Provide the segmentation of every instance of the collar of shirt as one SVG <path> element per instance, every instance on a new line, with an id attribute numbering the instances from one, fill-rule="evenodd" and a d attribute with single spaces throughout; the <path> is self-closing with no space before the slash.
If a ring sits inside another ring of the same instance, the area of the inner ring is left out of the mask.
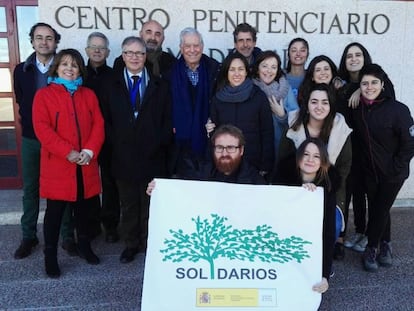
<path id="1" fill-rule="evenodd" d="M 198 67 L 195 71 L 191 70 L 188 66 L 186 67 L 187 75 L 192 85 L 195 86 L 198 84 L 199 78 L 199 74 Z"/>
<path id="2" fill-rule="evenodd" d="M 36 58 L 36 65 L 38 69 L 41 73 L 46 73 L 49 69 L 53 61 L 54 57 L 51 58 L 48 63 L 44 64 L 42 62 L 41 63 L 37 57 Z"/>
<path id="3" fill-rule="evenodd" d="M 133 74 L 128 71 L 127 70 L 127 74 L 129 78 L 129 79 L 133 80 L 132 77 L 133 76 L 140 76 L 138 77 L 142 78 L 142 71 L 137 74 Z"/>
<path id="4" fill-rule="evenodd" d="M 129 81 L 133 82 L 132 76 L 140 76 L 138 77 L 142 78 L 143 71 L 141 71 L 137 74 L 134 74 L 130 73 L 125 67 L 124 74 L 124 75 L 127 87 L 129 84 L 128 80 Z"/>

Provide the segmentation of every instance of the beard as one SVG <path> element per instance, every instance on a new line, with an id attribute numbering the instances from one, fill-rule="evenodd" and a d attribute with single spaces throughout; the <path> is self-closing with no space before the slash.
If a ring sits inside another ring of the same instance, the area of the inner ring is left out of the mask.
<path id="1" fill-rule="evenodd" d="M 158 47 L 158 42 L 154 40 L 149 39 L 149 40 L 146 41 L 146 46 L 147 52 L 154 52 L 161 49 L 161 47 Z"/>
<path id="2" fill-rule="evenodd" d="M 219 158 L 215 157 L 214 159 L 215 165 L 218 171 L 226 175 L 229 175 L 235 172 L 239 168 L 242 158 L 243 157 L 239 156 L 233 159 L 232 157 L 228 156 L 220 156 Z"/>

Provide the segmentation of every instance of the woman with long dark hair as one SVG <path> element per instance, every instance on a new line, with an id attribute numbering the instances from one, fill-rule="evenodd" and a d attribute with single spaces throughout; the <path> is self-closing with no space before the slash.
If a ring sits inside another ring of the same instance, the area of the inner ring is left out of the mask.
<path id="1" fill-rule="evenodd" d="M 264 92 L 257 86 L 252 81 L 249 76 L 248 64 L 244 56 L 238 53 L 232 53 L 224 61 L 219 75 L 217 91 L 211 102 L 210 121 L 205 125 L 208 133 L 213 131 L 215 127 L 224 124 L 231 124 L 236 126 L 241 129 L 245 137 L 246 141 L 244 156 L 246 160 L 264 175 L 270 172 L 273 168 L 274 156 L 274 140 L 272 114 L 268 100 Z"/>
<path id="2" fill-rule="evenodd" d="M 366 228 L 366 219 L 367 213 L 366 194 L 364 190 L 360 185 L 360 181 L 364 179 L 361 158 L 361 144 L 355 132 L 351 134 L 352 150 L 353 153 L 351 171 L 347 179 L 345 209 L 344 213 L 345 219 L 345 223 L 347 224 L 350 203 L 352 198 L 355 232 L 347 237 L 344 242 L 344 246 L 352 249 L 358 252 L 363 252 L 367 244 L 367 238 L 365 234 Z M 344 115 L 349 126 L 353 129 L 352 111 L 355 104 L 359 103 L 360 95 L 359 75 L 363 66 L 373 63 L 371 57 L 367 49 L 361 44 L 357 42 L 352 42 L 345 47 L 340 62 L 338 73 L 339 77 L 346 83 L 337 92 L 338 111 Z M 390 80 L 386 77 L 385 82 L 388 94 L 391 98 L 395 98 L 394 88 Z"/>
<path id="3" fill-rule="evenodd" d="M 279 150 L 278 161 L 276 165 L 273 181 L 277 183 L 279 179 L 285 179 L 282 168 L 286 165 L 291 165 L 289 158 L 292 158 L 298 147 L 306 138 L 311 137 L 320 138 L 327 146 L 330 161 L 335 167 L 341 179 L 341 185 L 336 192 L 337 205 L 344 211 L 345 203 L 345 182 L 350 170 L 352 158 L 352 153 L 350 137 L 351 130 L 346 123 L 344 118 L 341 114 L 336 113 L 335 104 L 335 99 L 332 88 L 323 82 L 322 84 L 313 84 L 298 111 L 291 112 L 289 115 L 289 123 L 290 127 L 282 137 Z M 344 250 L 342 237 L 339 238 L 335 246 L 334 259 L 342 259 L 344 256 Z"/>
<path id="4" fill-rule="evenodd" d="M 300 106 L 303 102 L 307 102 L 303 100 L 309 95 L 310 90 L 314 84 L 319 84 L 323 83 L 331 86 L 333 90 L 334 90 L 340 86 L 336 84 L 339 79 L 336 79 L 337 75 L 337 68 L 335 64 L 328 56 L 324 55 L 320 55 L 313 58 L 309 64 L 307 68 L 305 76 L 303 81 L 299 88 L 298 95 L 298 102 Z"/>
<path id="5" fill-rule="evenodd" d="M 334 245 L 336 238 L 336 191 L 340 182 L 339 176 L 335 168 L 330 162 L 326 145 L 320 138 L 308 137 L 298 146 L 295 157 L 290 158 L 295 165 L 285 165 L 280 169 L 284 170 L 283 174 L 284 178 L 279 180 L 279 184 L 296 186 L 301 185 L 308 190 L 313 191 L 319 186 L 324 188 L 324 211 L 322 239 L 323 248 L 322 259 L 322 281 L 312 288 L 321 293 L 325 292 L 329 286 L 328 282 L 332 269 L 332 264 Z"/>
<path id="6" fill-rule="evenodd" d="M 286 77 L 291 87 L 295 97 L 297 97 L 299 88 L 305 76 L 305 64 L 309 56 L 309 44 L 305 39 L 301 38 L 295 38 L 290 41 L 288 48 L 288 60 L 286 70 Z"/>

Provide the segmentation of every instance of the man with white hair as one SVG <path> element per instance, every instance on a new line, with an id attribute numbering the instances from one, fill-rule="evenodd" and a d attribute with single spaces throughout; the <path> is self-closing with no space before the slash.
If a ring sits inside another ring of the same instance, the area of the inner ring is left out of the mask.
<path id="1" fill-rule="evenodd" d="M 207 142 L 207 133 L 205 127 L 209 116 L 210 104 L 210 99 L 214 92 L 214 87 L 216 78 L 219 68 L 219 63 L 215 60 L 203 54 L 204 43 L 201 35 L 196 29 L 188 27 L 181 31 L 180 36 L 180 48 L 181 56 L 172 68 L 170 79 L 172 96 L 173 130 L 175 138 L 174 153 L 171 170 L 173 174 L 179 173 L 180 167 L 184 159 L 190 159 L 196 162 L 205 157 Z"/>

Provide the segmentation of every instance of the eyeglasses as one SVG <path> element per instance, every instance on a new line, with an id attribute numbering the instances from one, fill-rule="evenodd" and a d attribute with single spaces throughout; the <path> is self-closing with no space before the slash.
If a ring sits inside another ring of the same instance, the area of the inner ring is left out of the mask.
<path id="1" fill-rule="evenodd" d="M 213 148 L 216 153 L 222 153 L 225 149 L 227 152 L 228 153 L 232 153 L 237 152 L 235 151 L 241 147 L 242 146 L 236 146 L 232 145 L 226 146 L 219 145 L 215 145 Z"/>
<path id="2" fill-rule="evenodd" d="M 96 51 L 97 50 L 101 52 L 106 51 L 107 49 L 106 47 L 100 46 L 87 46 L 88 49 L 94 50 Z"/>
<path id="3" fill-rule="evenodd" d="M 132 58 L 134 56 L 140 58 L 140 57 L 144 57 L 146 53 L 141 51 L 135 51 L 137 52 L 131 51 L 123 51 L 123 54 L 127 56 L 128 58 Z"/>

